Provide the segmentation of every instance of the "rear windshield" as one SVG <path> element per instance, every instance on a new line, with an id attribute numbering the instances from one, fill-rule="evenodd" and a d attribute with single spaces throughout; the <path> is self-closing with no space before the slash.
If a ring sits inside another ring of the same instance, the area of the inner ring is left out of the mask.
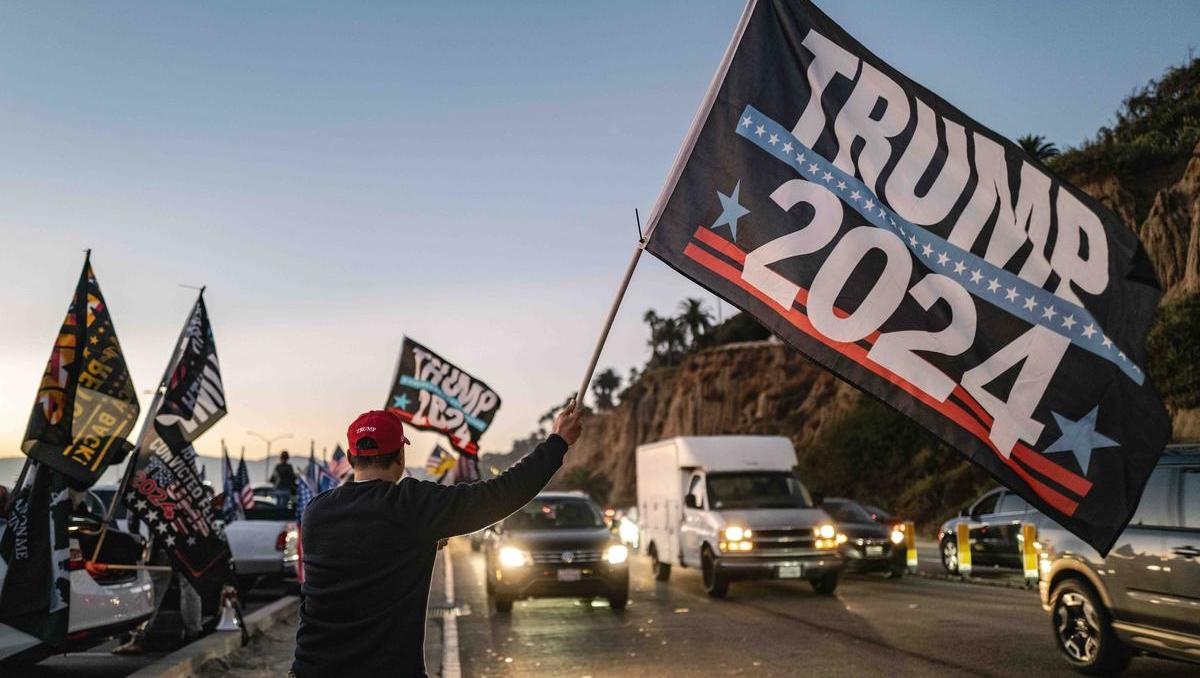
<path id="1" fill-rule="evenodd" d="M 707 493 L 712 509 L 759 508 L 807 508 L 813 505 L 806 488 L 789 472 L 737 472 L 735 473 L 711 473 L 707 475 Z"/>
<path id="2" fill-rule="evenodd" d="M 843 523 L 869 523 L 873 522 L 871 515 L 860 505 L 852 501 L 836 500 L 828 500 L 821 506 L 835 521 Z"/>
<path id="3" fill-rule="evenodd" d="M 502 527 L 506 530 L 513 531 L 604 528 L 603 517 L 598 507 L 593 503 L 584 499 L 555 499 L 535 499 L 505 520 Z"/>
<path id="4" fill-rule="evenodd" d="M 294 499 L 289 491 L 264 488 L 255 488 L 254 493 L 254 502 L 253 506 L 245 510 L 245 519 L 250 520 L 260 520 L 283 521 L 295 519 L 295 510 Z"/>

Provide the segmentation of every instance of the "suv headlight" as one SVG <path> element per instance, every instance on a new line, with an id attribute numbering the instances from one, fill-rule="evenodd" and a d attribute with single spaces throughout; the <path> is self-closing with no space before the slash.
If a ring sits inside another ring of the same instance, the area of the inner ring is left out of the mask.
<path id="1" fill-rule="evenodd" d="M 501 567 L 513 568 L 525 566 L 531 562 L 531 558 L 528 553 L 520 549 L 510 546 L 504 546 L 499 550 L 498 557 Z"/>
<path id="2" fill-rule="evenodd" d="M 743 528 L 739 526 L 729 526 L 723 530 L 723 536 L 726 541 L 735 542 L 744 540 L 752 537 L 752 531 L 749 529 Z"/>
<path id="3" fill-rule="evenodd" d="M 628 549 L 625 545 L 616 544 L 608 547 L 606 554 L 606 559 L 609 564 L 614 565 L 620 564 L 626 562 L 628 555 Z"/>

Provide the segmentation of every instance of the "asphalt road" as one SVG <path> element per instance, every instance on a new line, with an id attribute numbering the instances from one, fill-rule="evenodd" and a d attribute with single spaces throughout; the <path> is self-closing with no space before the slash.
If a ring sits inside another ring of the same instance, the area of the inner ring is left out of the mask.
<path id="1" fill-rule="evenodd" d="M 602 601 L 588 604 L 572 599 L 519 601 L 510 615 L 497 615 L 487 607 L 482 555 L 471 553 L 461 539 L 452 545 L 457 602 L 467 613 L 457 619 L 463 676 L 669 677 L 674 676 L 1075 676 L 1056 655 L 1048 620 L 1032 591 L 950 582 L 911 576 L 895 581 L 873 576 L 846 576 L 834 597 L 817 596 L 806 583 L 742 582 L 733 585 L 728 600 L 712 600 L 703 592 L 698 572 L 674 568 L 670 583 L 655 583 L 643 557 L 632 561 L 631 602 L 624 614 L 613 613 Z M 1196 676 L 1195 666 L 1141 658 L 1135 660 L 1127 676 Z"/>
<path id="2" fill-rule="evenodd" d="M 75 677 L 98 678 L 123 678 L 167 655 L 167 651 L 151 652 L 135 657 L 111 655 L 111 650 L 119 644 L 115 641 L 108 641 L 85 652 L 69 653 L 48 658 L 34 666 L 21 671 L 21 678 L 60 678 Z M 246 614 L 285 595 L 281 587 L 276 589 L 256 589 L 250 593 L 244 603 Z"/>

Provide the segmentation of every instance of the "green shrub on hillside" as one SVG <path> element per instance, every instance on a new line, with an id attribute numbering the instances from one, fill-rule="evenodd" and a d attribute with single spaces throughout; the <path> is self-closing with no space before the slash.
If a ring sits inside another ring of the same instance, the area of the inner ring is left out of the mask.
<path id="1" fill-rule="evenodd" d="M 1192 296 L 1167 304 L 1160 308 L 1158 317 L 1147 338 L 1147 351 L 1151 376 L 1161 396 L 1171 405 L 1181 408 L 1200 407 L 1200 296 Z"/>

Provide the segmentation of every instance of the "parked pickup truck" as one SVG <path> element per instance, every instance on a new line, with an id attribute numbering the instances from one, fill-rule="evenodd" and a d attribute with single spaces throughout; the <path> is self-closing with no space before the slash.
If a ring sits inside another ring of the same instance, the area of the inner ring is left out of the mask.
<path id="1" fill-rule="evenodd" d="M 814 505 L 811 495 L 792 471 L 797 457 L 789 440 L 782 437 L 748 436 L 711 436 L 707 437 L 679 437 L 639 446 L 636 453 L 638 510 L 642 531 L 641 540 L 659 581 L 667 581 L 672 564 L 701 569 L 704 588 L 713 598 L 726 596 L 730 582 L 739 579 L 807 579 L 818 594 L 833 594 L 843 563 L 836 550 L 846 537 L 839 535 L 831 518 Z"/>
<path id="2" fill-rule="evenodd" d="M 247 591 L 262 581 L 274 582 L 295 577 L 298 555 L 294 500 L 290 493 L 275 489 L 272 485 L 264 483 L 254 485 L 254 505 L 245 510 L 245 518 L 233 522 L 225 526 L 225 533 L 230 546 L 235 570 L 242 591 Z"/>

